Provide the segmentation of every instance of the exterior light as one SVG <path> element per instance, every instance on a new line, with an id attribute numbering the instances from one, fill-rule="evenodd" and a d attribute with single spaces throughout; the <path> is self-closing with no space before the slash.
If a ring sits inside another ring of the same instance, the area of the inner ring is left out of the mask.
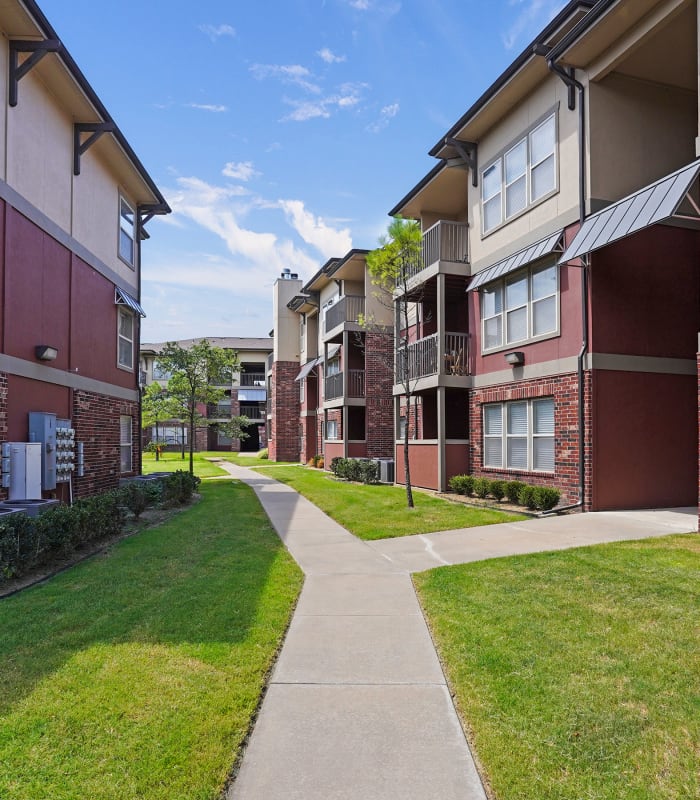
<path id="1" fill-rule="evenodd" d="M 523 365 L 525 360 L 524 353 L 520 351 L 505 353 L 505 358 L 507 363 L 512 366 L 519 366 Z"/>
<path id="2" fill-rule="evenodd" d="M 58 352 L 57 348 L 47 345 L 37 345 L 35 348 L 35 355 L 38 360 L 47 361 L 52 361 L 56 359 Z"/>

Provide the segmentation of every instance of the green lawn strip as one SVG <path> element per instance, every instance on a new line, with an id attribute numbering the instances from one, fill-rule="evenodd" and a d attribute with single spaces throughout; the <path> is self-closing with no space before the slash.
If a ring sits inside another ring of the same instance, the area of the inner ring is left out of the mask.
<path id="1" fill-rule="evenodd" d="M 153 453 L 143 453 L 142 460 L 142 473 L 146 475 L 156 472 L 173 472 L 179 470 L 189 471 L 189 454 L 186 453 L 184 461 L 179 453 L 171 453 L 161 454 L 157 462 Z M 225 470 L 208 460 L 207 457 L 216 454 L 206 453 L 195 453 L 193 461 L 194 474 L 201 478 L 210 477 L 218 477 L 228 475 Z"/>
<path id="2" fill-rule="evenodd" d="M 700 740 L 700 609 L 697 596 L 700 583 L 700 536 L 686 535 L 495 560 L 433 570 L 415 576 L 415 582 L 461 713 L 473 737 L 478 757 L 498 800 L 682 800 L 700 796 L 698 761 Z"/>
<path id="3" fill-rule="evenodd" d="M 201 486 L 202 501 L 170 521 L 119 543 L 108 553 L 84 563 L 35 588 L 0 602 L 0 797 L 27 800 L 90 798 L 117 800 L 192 798 L 211 800 L 218 797 L 255 710 L 266 675 L 287 624 L 302 582 L 302 575 L 278 539 L 250 489 L 241 483 L 212 481 Z"/>
<path id="4" fill-rule="evenodd" d="M 447 501 L 422 492 L 414 492 L 415 509 L 407 509 L 405 491 L 403 487 L 385 485 L 366 485 L 335 480 L 329 473 L 300 466 L 276 469 L 267 473 L 275 479 L 288 484 L 348 530 L 361 539 L 372 540 L 521 520 L 523 516 L 486 509 L 479 509 Z"/>

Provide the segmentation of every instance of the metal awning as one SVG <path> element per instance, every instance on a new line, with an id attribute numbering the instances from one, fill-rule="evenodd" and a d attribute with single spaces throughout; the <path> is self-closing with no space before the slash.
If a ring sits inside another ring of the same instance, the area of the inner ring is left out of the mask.
<path id="1" fill-rule="evenodd" d="M 565 262 L 594 251 L 653 225 L 671 219 L 700 221 L 700 198 L 691 196 L 691 192 L 700 172 L 700 159 L 689 165 L 588 217 L 563 255 L 559 263 Z"/>
<path id="2" fill-rule="evenodd" d="M 115 304 L 120 305 L 124 305 L 134 312 L 142 317 L 146 317 L 145 312 L 140 304 L 134 298 L 121 288 L 115 286 Z"/>
<path id="3" fill-rule="evenodd" d="M 496 279 L 512 272 L 550 254 L 563 251 L 563 229 L 545 238 L 505 259 L 504 259 L 476 274 L 469 285 L 467 291 L 472 291 Z"/>
<path id="4" fill-rule="evenodd" d="M 321 359 L 316 358 L 306 363 L 301 369 L 298 375 L 296 376 L 295 381 L 300 381 L 305 379 L 316 365 L 322 361 L 322 357 Z"/>
<path id="5" fill-rule="evenodd" d="M 329 361 L 333 359 L 337 355 L 340 350 L 340 344 L 332 344 L 328 346 L 327 360 Z M 323 362 L 323 358 L 322 355 L 319 359 L 319 363 Z"/>

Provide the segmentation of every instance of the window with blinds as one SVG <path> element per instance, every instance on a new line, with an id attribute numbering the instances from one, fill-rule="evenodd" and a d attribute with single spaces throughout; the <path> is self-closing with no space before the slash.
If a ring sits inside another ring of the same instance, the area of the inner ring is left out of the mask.
<path id="1" fill-rule="evenodd" d="M 554 399 L 550 398 L 535 399 L 483 405 L 483 466 L 487 467 L 523 471 L 555 472 L 555 449 L 554 444 L 555 422 Z"/>

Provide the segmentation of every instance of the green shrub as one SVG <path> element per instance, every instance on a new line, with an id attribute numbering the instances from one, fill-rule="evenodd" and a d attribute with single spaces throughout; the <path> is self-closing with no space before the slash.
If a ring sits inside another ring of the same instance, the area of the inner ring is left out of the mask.
<path id="1" fill-rule="evenodd" d="M 345 469 L 345 478 L 350 481 L 359 482 L 362 480 L 362 471 L 361 462 L 356 459 L 347 459 L 347 463 Z"/>
<path id="2" fill-rule="evenodd" d="M 264 460 L 269 459 L 269 452 L 267 448 L 264 448 L 258 452 L 258 458 Z"/>
<path id="3" fill-rule="evenodd" d="M 135 481 L 131 481 L 121 488 L 121 498 L 123 503 L 132 513 L 137 520 L 144 511 L 145 511 L 149 504 L 149 494 L 146 488 L 147 484 Z"/>
<path id="4" fill-rule="evenodd" d="M 520 491 L 525 485 L 523 482 L 515 480 L 506 482 L 505 495 L 508 501 L 517 506 L 520 502 Z"/>
<path id="5" fill-rule="evenodd" d="M 491 486 L 491 481 L 487 478 L 482 477 L 478 477 L 474 479 L 473 488 L 474 494 L 478 497 L 482 499 L 486 498 L 489 493 Z"/>
<path id="6" fill-rule="evenodd" d="M 501 501 L 506 494 L 506 481 L 497 479 L 491 481 L 490 493 L 495 500 Z"/>
<path id="7" fill-rule="evenodd" d="M 519 492 L 518 499 L 519 504 L 531 510 L 536 509 L 535 494 L 535 487 L 529 485 L 523 484 Z"/>
<path id="8" fill-rule="evenodd" d="M 60 505 L 52 508 L 34 518 L 34 535 L 36 539 L 36 552 L 42 554 L 41 562 L 51 557 L 67 555 L 81 545 L 82 515 L 80 509 L 65 505 Z"/>
<path id="9" fill-rule="evenodd" d="M 337 456 L 331 460 L 330 467 L 331 472 L 337 477 L 344 478 L 344 472 L 346 464 L 347 459 Z"/>
<path id="10" fill-rule="evenodd" d="M 4 515 L 0 525 L 0 581 L 14 577 L 21 576 L 31 569 L 37 562 L 37 544 L 34 524 L 32 518 L 23 513 L 19 514 Z"/>
<path id="11" fill-rule="evenodd" d="M 561 495 L 560 491 L 557 489 L 549 487 L 539 487 L 534 487 L 534 501 L 536 508 L 544 511 L 548 511 L 554 508 L 559 502 Z"/>
<path id="12" fill-rule="evenodd" d="M 474 477 L 470 475 L 456 475 L 449 479 L 448 484 L 450 490 L 458 494 L 468 496 L 473 493 L 474 483 Z"/>
<path id="13" fill-rule="evenodd" d="M 379 474 L 378 464 L 376 462 L 367 460 L 368 461 L 359 461 L 361 477 L 362 482 L 366 484 L 374 484 L 378 482 Z"/>
<path id="14" fill-rule="evenodd" d="M 164 481 L 162 502 L 165 506 L 170 507 L 180 505 L 185 505 L 191 502 L 193 493 L 199 485 L 201 481 L 199 477 L 192 475 L 187 471 L 181 470 L 177 470 L 167 477 Z"/>

